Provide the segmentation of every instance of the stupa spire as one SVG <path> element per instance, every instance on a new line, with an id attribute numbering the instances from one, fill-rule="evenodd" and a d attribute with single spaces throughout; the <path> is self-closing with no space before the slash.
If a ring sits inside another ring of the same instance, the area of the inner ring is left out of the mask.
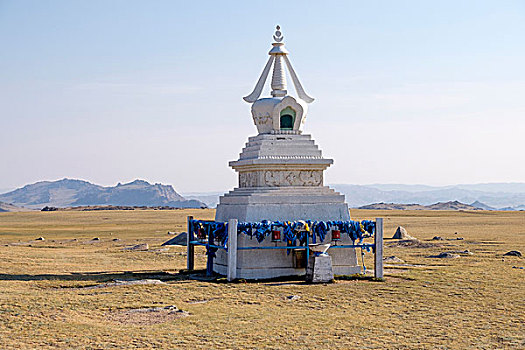
<path id="1" fill-rule="evenodd" d="M 280 30 L 280 26 L 277 26 L 275 34 L 273 37 L 276 42 L 271 44 L 273 47 L 269 54 L 275 56 L 271 85 L 272 91 L 271 93 L 273 97 L 283 97 L 287 95 L 286 73 L 283 66 L 284 66 L 283 57 L 288 54 L 287 50 L 284 47 L 284 43 L 282 43 L 283 38 L 282 34 Z"/>
<path id="2" fill-rule="evenodd" d="M 270 57 L 252 93 L 249 95 L 243 98 L 246 102 L 251 103 L 255 102 L 259 98 L 261 94 L 268 75 L 273 64 L 273 69 L 271 85 L 272 91 L 271 93 L 273 97 L 283 97 L 287 95 L 287 91 L 286 74 L 284 66 L 286 65 L 298 96 L 301 99 L 308 103 L 314 102 L 314 99 L 306 94 L 287 56 L 289 52 L 286 49 L 282 41 L 284 37 L 280 30 L 280 26 L 276 26 L 276 31 L 273 37 L 275 41 L 272 45 L 272 48 L 269 53 Z"/>

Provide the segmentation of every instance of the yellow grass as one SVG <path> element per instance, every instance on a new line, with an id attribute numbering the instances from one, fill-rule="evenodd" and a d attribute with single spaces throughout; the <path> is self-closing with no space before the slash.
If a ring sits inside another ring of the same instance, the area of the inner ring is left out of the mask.
<path id="1" fill-rule="evenodd" d="M 422 247 L 390 247 L 386 240 L 385 256 L 394 255 L 415 266 L 387 267 L 385 283 L 358 280 L 311 286 L 298 281 L 287 281 L 231 284 L 193 280 L 177 272 L 185 267 L 185 247 L 172 247 L 167 251 L 156 251 L 168 237 L 167 231 L 184 231 L 187 214 L 204 219 L 213 219 L 214 210 L 179 210 L 175 211 L 125 211 L 0 213 L 0 349 L 47 349 L 196 348 L 267 349 L 290 348 L 373 349 L 525 349 L 525 270 L 514 268 L 525 266 L 525 258 L 501 257 L 508 250 L 525 251 L 525 212 L 478 212 L 382 211 L 353 210 L 353 219 L 385 218 L 385 235 L 390 238 L 398 224 L 406 227 L 409 233 L 425 243 L 434 236 L 465 239 L 440 241 L 440 246 Z M 156 313 L 143 315 L 139 318 L 127 317 L 131 309 L 169 306 L 174 305 L 190 314 L 186 317 Z M 84 288 L 110 282 L 116 279 L 162 279 L 166 284 L 114 286 L 102 288 Z M 453 259 L 434 259 L 426 257 L 440 252 L 469 249 L 474 255 Z M 143 252 L 122 251 L 123 247 L 147 242 L 151 250 Z M 197 268 L 205 268 L 205 257 L 202 249 L 197 249 Z M 366 263 L 371 269 L 371 254 L 366 254 Z M 290 295 L 301 296 L 296 300 L 287 300 Z M 45 241 L 32 241 L 39 236 L 45 237 Z"/>

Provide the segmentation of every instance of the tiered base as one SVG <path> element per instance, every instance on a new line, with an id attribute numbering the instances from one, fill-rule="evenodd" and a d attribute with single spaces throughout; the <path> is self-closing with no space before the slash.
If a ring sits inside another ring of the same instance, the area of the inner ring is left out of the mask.
<path id="1" fill-rule="evenodd" d="M 277 221 L 309 220 L 350 220 L 348 205 L 344 201 L 344 196 L 325 186 L 314 187 L 290 186 L 288 187 L 253 187 L 237 188 L 221 197 L 216 213 L 216 221 L 226 221 L 230 219 L 237 219 L 241 222 L 253 222 L 265 220 Z"/>
<path id="2" fill-rule="evenodd" d="M 216 214 L 216 221 L 227 221 L 231 219 L 236 219 L 240 222 L 258 222 L 263 220 L 276 221 L 315 220 L 341 220 L 345 221 L 350 219 L 348 208 L 344 200 L 344 196 L 325 186 L 313 187 L 290 187 L 252 187 L 238 188 L 221 197 Z M 237 277 L 248 279 L 265 279 L 283 276 L 305 275 L 305 267 L 297 267 L 297 262 L 293 253 L 289 253 L 284 249 L 264 249 L 262 250 L 239 250 L 237 256 Z M 335 275 L 347 275 L 362 272 L 358 265 L 355 249 L 331 249 L 327 252 L 332 258 L 333 270 Z M 255 238 L 241 234 L 238 238 L 238 247 L 259 246 L 286 246 L 284 242 L 274 243 L 268 238 L 259 244 Z M 214 271 L 224 276 L 227 272 L 227 253 L 219 249 L 214 264 Z M 351 239 L 343 234 L 338 244 L 352 244 Z M 324 241 L 319 243 L 328 243 L 332 241 L 330 233 Z"/>

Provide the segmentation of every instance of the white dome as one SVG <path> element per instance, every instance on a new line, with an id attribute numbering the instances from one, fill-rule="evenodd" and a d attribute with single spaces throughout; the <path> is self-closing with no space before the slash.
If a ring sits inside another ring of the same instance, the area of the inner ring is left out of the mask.
<path id="1" fill-rule="evenodd" d="M 304 101 L 296 99 L 290 96 L 286 96 L 283 98 L 263 98 L 254 102 L 252 106 L 252 116 L 259 133 L 264 134 L 275 132 L 288 131 L 298 133 L 300 133 L 302 126 L 304 123 L 307 109 L 307 105 Z M 284 126 L 282 117 L 288 117 L 288 124 Z"/>

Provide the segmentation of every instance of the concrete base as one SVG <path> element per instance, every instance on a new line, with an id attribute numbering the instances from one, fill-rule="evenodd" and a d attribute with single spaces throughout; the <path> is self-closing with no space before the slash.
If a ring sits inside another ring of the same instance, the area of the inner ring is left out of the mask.
<path id="1" fill-rule="evenodd" d="M 236 219 L 242 222 L 259 222 L 263 220 L 275 221 L 312 220 L 350 220 L 349 212 L 343 196 L 325 186 L 314 189 L 294 188 L 289 187 L 285 189 L 236 189 L 222 197 L 216 213 L 216 220 L 225 222 L 230 219 Z M 287 254 L 287 250 L 266 249 L 262 250 L 237 250 L 237 278 L 254 279 L 266 279 L 284 276 L 305 275 L 305 268 L 295 268 L 293 253 Z M 333 272 L 338 275 L 348 275 L 362 272 L 358 263 L 355 249 L 330 249 L 328 253 L 332 260 Z M 270 236 L 260 243 L 255 239 L 243 234 L 238 234 L 238 247 L 269 246 L 286 246 L 285 242 L 271 242 Z M 225 276 L 227 270 L 227 255 L 226 251 L 218 250 L 214 262 L 214 271 Z M 348 236 L 343 233 L 338 244 L 353 244 Z M 328 233 L 323 242 L 316 243 L 332 243 L 331 233 Z"/>
<path id="2" fill-rule="evenodd" d="M 306 281 L 313 283 L 324 283 L 332 281 L 334 279 L 334 275 L 332 267 L 332 258 L 328 255 L 321 255 L 317 256 L 312 256 L 309 261 L 309 264 L 306 270 Z"/>
<path id="3" fill-rule="evenodd" d="M 310 187 L 289 187 L 259 188 L 237 188 L 221 197 L 217 208 L 215 220 L 224 222 L 230 219 L 237 219 L 241 222 L 255 222 L 265 220 L 275 221 L 292 220 L 341 220 L 345 221 L 350 219 L 348 207 L 344 200 L 344 196 L 326 186 Z"/>

